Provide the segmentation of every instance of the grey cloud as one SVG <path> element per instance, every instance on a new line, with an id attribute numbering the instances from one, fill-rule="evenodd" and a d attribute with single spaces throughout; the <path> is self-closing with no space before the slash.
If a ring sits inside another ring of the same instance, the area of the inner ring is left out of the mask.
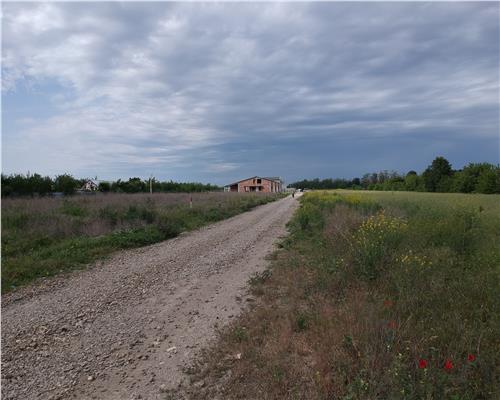
<path id="1" fill-rule="evenodd" d="M 286 3 L 265 4 L 141 3 L 55 3 L 34 5 L 5 3 L 3 31 L 3 85 L 8 95 L 25 82 L 58 81 L 67 93 L 53 117 L 38 119 L 15 134 L 8 131 L 3 165 L 12 170 L 21 166 L 17 152 L 27 143 L 37 143 L 51 155 L 50 162 L 40 156 L 32 157 L 33 169 L 55 173 L 57 166 L 71 160 L 75 173 L 106 169 L 116 174 L 129 174 L 131 170 L 163 172 L 184 169 L 182 174 L 206 178 L 199 170 L 210 172 L 219 181 L 250 173 L 251 159 L 240 154 L 258 155 L 244 147 L 253 143 L 264 156 L 266 143 L 278 146 L 269 151 L 285 163 L 305 143 L 317 140 L 331 147 L 350 138 L 354 142 L 367 138 L 424 136 L 431 141 L 437 131 L 452 141 L 458 137 L 493 142 L 498 138 L 498 4 L 442 3 Z M 262 165 L 285 172 L 279 161 L 263 159 Z M 345 170 L 346 161 L 338 162 L 343 175 L 360 173 Z M 303 162 L 305 168 L 314 158 L 311 152 Z M 314 160 L 323 166 L 332 160 Z"/>

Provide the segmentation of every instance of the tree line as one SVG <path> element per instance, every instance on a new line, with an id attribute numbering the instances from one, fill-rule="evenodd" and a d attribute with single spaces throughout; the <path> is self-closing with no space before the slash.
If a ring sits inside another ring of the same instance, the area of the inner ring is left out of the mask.
<path id="1" fill-rule="evenodd" d="M 44 196 L 56 193 L 62 193 L 65 195 L 71 195 L 77 193 L 89 179 L 78 179 L 69 174 L 65 174 L 59 175 L 54 178 L 47 176 L 43 176 L 37 173 L 33 174 L 21 174 L 1 175 L 2 197 L 23 196 Z M 150 191 L 150 181 L 135 177 L 127 180 L 107 181 L 99 181 L 96 191 L 105 193 L 109 192 L 124 193 L 137 193 Z M 151 182 L 153 192 L 193 192 L 216 191 L 222 190 L 219 186 L 194 182 L 183 182 L 166 181 L 162 182 L 153 178 Z"/>
<path id="2" fill-rule="evenodd" d="M 361 178 L 347 179 L 321 179 L 304 180 L 292 183 L 287 186 L 299 189 L 352 189 L 396 191 L 443 192 L 476 193 L 483 193 L 487 194 L 500 193 L 500 167 L 487 163 L 471 163 L 459 170 L 454 170 L 450 162 L 443 157 L 436 157 L 431 164 L 420 174 L 413 170 L 404 175 L 394 171 L 384 171 L 364 174 Z"/>

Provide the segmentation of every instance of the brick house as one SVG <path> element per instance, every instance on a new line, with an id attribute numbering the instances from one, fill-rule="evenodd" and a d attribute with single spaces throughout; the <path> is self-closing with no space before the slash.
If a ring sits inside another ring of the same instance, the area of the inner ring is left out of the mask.
<path id="1" fill-rule="evenodd" d="M 224 187 L 224 191 L 231 192 L 263 192 L 268 193 L 283 192 L 283 181 L 278 177 L 261 177 L 255 176 L 250 178 L 239 181 L 228 185 Z"/>

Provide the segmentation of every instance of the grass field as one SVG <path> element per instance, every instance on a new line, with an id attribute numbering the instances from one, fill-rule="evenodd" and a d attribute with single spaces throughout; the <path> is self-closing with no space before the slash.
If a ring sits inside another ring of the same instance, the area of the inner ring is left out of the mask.
<path id="1" fill-rule="evenodd" d="M 455 400 L 499 398 L 500 332 L 500 195 L 433 194 L 427 193 L 338 191 L 306 193 L 301 199 L 301 207 L 290 224 L 291 234 L 276 253 L 270 270 L 252 281 L 253 292 L 259 297 L 257 305 L 222 333 L 218 345 L 207 354 L 202 365 L 195 373 L 196 378 L 214 382 L 224 377 L 224 398 L 248 398 L 248 394 L 260 399 L 445 399 Z M 194 394 L 194 398 L 210 398 L 214 396 L 214 385 L 207 385 L 206 389 Z M 227 356 L 241 353 L 238 359 Z"/>
<path id="2" fill-rule="evenodd" d="M 40 198 L 2 199 L 2 291 L 6 292 L 40 277 L 50 276 L 67 270 L 84 266 L 90 262 L 119 249 L 136 247 L 153 243 L 177 236 L 180 232 L 194 229 L 206 224 L 227 218 L 278 198 L 276 194 L 243 194 L 218 192 L 192 194 L 193 208 L 189 207 L 190 194 L 114 194 L 87 196 L 77 196 L 66 198 Z"/>

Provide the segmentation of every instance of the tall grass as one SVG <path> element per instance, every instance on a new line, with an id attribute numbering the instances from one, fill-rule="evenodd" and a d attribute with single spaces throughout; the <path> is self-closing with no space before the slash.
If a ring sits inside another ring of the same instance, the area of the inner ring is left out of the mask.
<path id="1" fill-rule="evenodd" d="M 82 266 L 117 249 L 135 247 L 153 243 L 176 236 L 183 231 L 194 229 L 205 224 L 223 219 L 276 199 L 278 195 L 226 193 L 215 192 L 189 194 L 185 193 L 169 194 L 113 194 L 60 198 L 2 199 L 2 288 L 4 292 L 29 282 L 36 278 L 53 275 L 62 271 Z M 193 207 L 188 206 L 192 197 Z"/>
<path id="2" fill-rule="evenodd" d="M 210 355 L 207 369 L 199 373 L 206 379 L 232 371 L 224 392 L 227 398 L 246 398 L 248 393 L 257 393 L 253 398 L 276 399 L 491 399 L 499 397 L 500 279 L 500 196 L 369 193 L 343 192 L 310 192 L 301 198 L 302 205 L 290 225 L 291 235 L 277 254 L 271 272 L 265 280 L 255 280 L 254 291 L 262 296 L 260 306 L 248 313 L 224 335 Z M 244 327 L 246 340 L 236 341 L 230 331 Z M 242 353 L 240 362 L 228 363 L 223 359 L 233 353 Z M 208 390 L 196 396 L 207 398 L 214 394 Z"/>

